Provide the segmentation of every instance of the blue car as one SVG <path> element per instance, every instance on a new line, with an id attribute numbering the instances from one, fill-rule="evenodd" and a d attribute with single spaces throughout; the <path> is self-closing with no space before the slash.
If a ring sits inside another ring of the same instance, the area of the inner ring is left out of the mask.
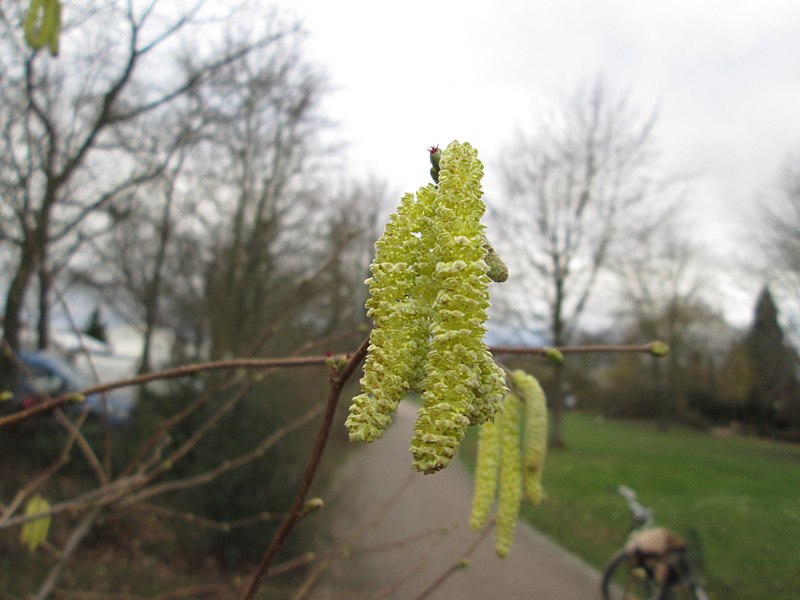
<path id="1" fill-rule="evenodd" d="M 70 392 L 76 392 L 94 385 L 90 378 L 63 359 L 47 352 L 22 352 L 18 355 L 22 364 L 21 382 L 14 391 L 11 402 L 19 408 L 26 408 L 49 398 L 54 398 Z M 109 422 L 113 425 L 123 425 L 129 422 L 136 404 L 135 396 L 129 390 L 109 392 L 105 395 Z M 92 413 L 102 416 L 105 411 L 102 394 L 92 394 L 86 398 L 85 403 L 65 405 L 71 411 L 80 410 L 87 405 Z"/>

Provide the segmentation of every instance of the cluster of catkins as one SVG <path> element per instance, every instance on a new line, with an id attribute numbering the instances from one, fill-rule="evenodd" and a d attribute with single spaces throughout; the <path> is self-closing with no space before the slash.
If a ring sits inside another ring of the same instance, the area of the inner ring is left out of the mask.
<path id="1" fill-rule="evenodd" d="M 497 514 L 495 526 L 495 548 L 498 555 L 505 558 L 511 548 L 520 506 L 523 499 L 535 505 L 541 501 L 543 495 L 541 481 L 547 443 L 547 412 L 544 392 L 535 378 L 518 369 L 511 374 L 512 389 L 505 398 L 503 408 L 494 421 L 484 424 L 480 430 L 473 502 L 469 523 L 472 530 L 479 530 L 486 525 L 492 506 L 497 496 Z"/>
<path id="2" fill-rule="evenodd" d="M 374 323 L 359 396 L 354 397 L 346 423 L 351 441 L 373 441 L 384 434 L 401 399 L 409 392 L 421 393 L 422 400 L 411 445 L 414 469 L 428 474 L 444 468 L 456 453 L 468 426 L 492 421 L 506 393 L 504 372 L 494 361 L 483 339 L 489 302 L 487 258 L 490 252 L 480 220 L 485 211 L 481 183 L 483 167 L 471 145 L 454 141 L 440 155 L 438 149 L 432 149 L 435 185 L 431 184 L 403 197 L 376 246 L 376 253 L 367 282 L 369 289 L 368 314 Z"/>

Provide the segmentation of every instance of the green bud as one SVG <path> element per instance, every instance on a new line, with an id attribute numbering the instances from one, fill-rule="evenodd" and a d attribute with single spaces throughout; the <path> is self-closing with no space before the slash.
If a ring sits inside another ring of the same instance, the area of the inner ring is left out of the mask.
<path id="1" fill-rule="evenodd" d="M 564 360 L 564 356 L 558 349 L 554 348 L 546 348 L 544 351 L 544 356 L 553 362 L 557 364 L 563 364 Z"/>
<path id="2" fill-rule="evenodd" d="M 320 497 L 316 497 L 310 499 L 305 502 L 301 511 L 304 516 L 313 512 L 320 510 L 324 506 L 324 502 Z"/>
<path id="3" fill-rule="evenodd" d="M 650 344 L 649 351 L 652 356 L 659 357 L 664 357 L 668 355 L 670 351 L 669 346 L 665 343 L 661 341 L 655 341 Z"/>
<path id="4" fill-rule="evenodd" d="M 505 282 L 508 278 L 509 274 L 507 266 L 484 236 L 484 247 L 486 250 L 486 254 L 485 261 L 488 267 L 487 276 L 493 281 L 497 283 Z"/>
<path id="5" fill-rule="evenodd" d="M 8 401 L 9 400 L 13 398 L 13 393 L 9 391 L 4 391 L 0 392 L 0 402 Z"/>

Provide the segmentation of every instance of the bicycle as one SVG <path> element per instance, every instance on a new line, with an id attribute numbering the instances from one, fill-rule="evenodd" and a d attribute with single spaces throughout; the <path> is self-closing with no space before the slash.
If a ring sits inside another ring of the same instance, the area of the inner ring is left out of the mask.
<path id="1" fill-rule="evenodd" d="M 683 598 L 698 600 L 708 600 L 707 594 L 691 573 L 689 554 L 690 547 L 681 536 L 665 528 L 655 526 L 652 510 L 639 503 L 635 491 L 625 485 L 617 487 L 617 492 L 626 499 L 631 515 L 630 536 L 625 545 L 611 557 L 603 572 L 601 587 L 604 600 L 677 600 Z"/>

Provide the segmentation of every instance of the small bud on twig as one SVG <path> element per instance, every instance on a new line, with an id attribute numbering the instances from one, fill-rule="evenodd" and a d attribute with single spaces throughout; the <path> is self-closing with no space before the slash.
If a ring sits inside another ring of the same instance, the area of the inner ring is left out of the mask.
<path id="1" fill-rule="evenodd" d="M 559 365 L 564 364 L 564 357 L 562 353 L 558 349 L 554 348 L 546 348 L 544 351 L 544 356 L 555 363 Z"/>
<path id="2" fill-rule="evenodd" d="M 652 356 L 659 357 L 664 357 L 668 355 L 670 351 L 669 346 L 665 343 L 661 341 L 655 341 L 650 344 L 649 352 Z"/>
<path id="3" fill-rule="evenodd" d="M 439 173 L 440 167 L 439 165 L 442 153 L 441 149 L 437 146 L 432 146 L 428 148 L 430 155 L 430 159 L 432 166 L 430 172 L 432 178 L 434 182 L 438 185 L 439 181 Z"/>
<path id="4" fill-rule="evenodd" d="M 302 515 L 305 516 L 312 513 L 317 511 L 323 507 L 324 503 L 322 499 L 318 497 L 310 499 L 306 501 L 301 512 Z"/>

